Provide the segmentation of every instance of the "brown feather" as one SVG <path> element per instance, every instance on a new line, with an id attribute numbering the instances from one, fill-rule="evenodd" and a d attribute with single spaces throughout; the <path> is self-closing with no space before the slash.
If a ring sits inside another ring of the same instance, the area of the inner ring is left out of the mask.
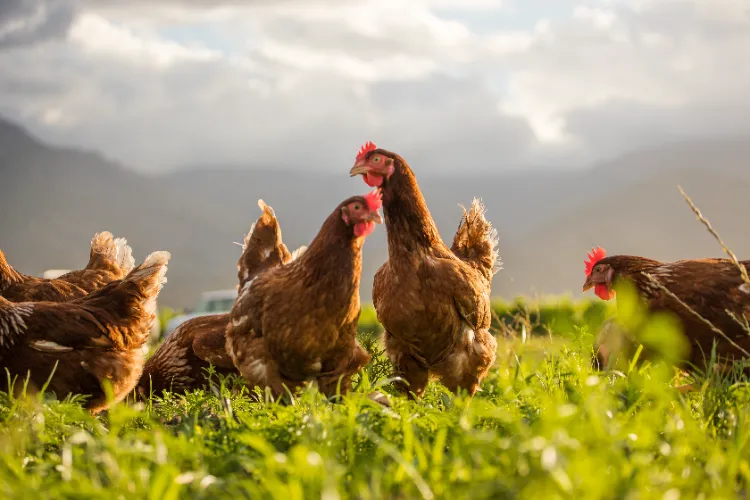
<path id="1" fill-rule="evenodd" d="M 307 250 L 298 259 L 261 272 L 243 288 L 231 312 L 231 321 L 227 329 L 227 349 L 235 364 L 250 386 L 269 388 L 277 396 L 284 392 L 284 386 L 291 390 L 309 381 L 317 381 L 321 390 L 329 396 L 333 394 L 340 378 L 342 393 L 348 390 L 351 376 L 369 361 L 369 356 L 356 341 L 356 327 L 360 311 L 359 290 L 362 238 L 355 237 L 352 228 L 342 220 L 342 208 L 355 200 L 365 203 L 362 197 L 353 197 L 343 202 L 327 219 Z"/>
<path id="2" fill-rule="evenodd" d="M 0 363 L 14 376 L 22 378 L 29 376 L 31 388 L 36 391 L 44 384 L 57 363 L 59 363 L 48 388 L 60 398 L 72 393 L 89 395 L 86 405 L 94 414 L 108 407 L 101 381 L 106 379 L 113 385 L 114 401 L 121 401 L 136 383 L 143 368 L 143 347 L 155 320 L 156 302 L 158 294 L 166 280 L 165 275 L 169 258 L 169 252 L 156 252 L 148 257 L 145 262 L 122 280 L 113 281 L 103 288 L 84 297 L 67 302 L 12 303 L 0 297 Z"/>
<path id="3" fill-rule="evenodd" d="M 84 269 L 67 273 L 55 279 L 45 279 L 24 275 L 18 272 L 9 265 L 4 254 L 0 250 L 0 296 L 14 302 L 32 302 L 43 301 L 62 302 L 81 297 L 102 287 L 113 281 L 123 279 L 134 267 L 131 249 L 124 238 L 114 239 L 110 232 L 97 233 L 92 239 L 89 262 Z"/>
<path id="4" fill-rule="evenodd" d="M 202 388 L 207 385 L 206 370 L 212 363 L 219 374 L 238 373 L 226 349 L 226 338 L 225 333 L 229 323 L 229 314 L 216 314 L 191 319 L 182 324 L 172 333 L 147 362 L 137 390 L 140 397 L 147 397 L 151 390 L 158 394 L 165 390 L 180 392 Z M 253 225 L 244 239 L 242 253 L 238 261 L 238 274 L 239 286 L 241 290 L 260 273 L 268 269 L 291 261 L 293 257 L 283 242 L 280 228 L 272 208 L 259 199 L 258 205 L 263 212 Z M 295 251 L 295 256 L 301 254 L 303 248 Z"/>
<path id="5" fill-rule="evenodd" d="M 430 377 L 437 377 L 451 390 L 465 389 L 473 396 L 496 358 L 496 341 L 490 333 L 490 288 L 497 261 L 495 236 L 489 223 L 484 219 L 483 208 L 477 201 L 464 216 L 454 239 L 453 251 L 442 242 L 412 171 L 401 156 L 379 148 L 368 155 L 382 154 L 394 160 L 395 171 L 382 185 L 383 205 L 388 238 L 389 260 L 376 272 L 373 288 L 373 300 L 379 320 L 385 328 L 386 349 L 399 374 L 406 379 L 408 386 L 402 387 L 420 398 Z"/>
<path id="6" fill-rule="evenodd" d="M 670 311 L 678 317 L 691 346 L 690 357 L 686 360 L 700 367 L 710 355 L 713 342 L 717 341 L 717 354 L 724 363 L 747 356 L 742 350 L 750 352 L 750 333 L 727 314 L 727 310 L 745 321 L 750 321 L 750 295 L 738 269 L 730 259 L 707 259 L 685 260 L 667 263 L 635 256 L 611 256 L 600 260 L 597 264 L 610 265 L 614 271 L 614 285 L 616 291 L 623 279 L 631 280 L 651 311 Z M 687 308 L 649 280 L 644 273 L 650 275 L 691 309 L 726 335 L 735 345 L 716 332 Z M 742 261 L 746 267 L 750 267 L 750 261 Z"/>
<path id="7" fill-rule="evenodd" d="M 225 350 L 225 332 L 229 319 L 229 313 L 197 317 L 190 319 L 177 327 L 147 361 L 136 390 L 140 397 L 148 397 L 152 390 L 155 395 L 160 395 L 162 391 L 181 392 L 207 387 L 206 369 L 213 363 L 217 373 L 225 375 L 237 372 Z"/>

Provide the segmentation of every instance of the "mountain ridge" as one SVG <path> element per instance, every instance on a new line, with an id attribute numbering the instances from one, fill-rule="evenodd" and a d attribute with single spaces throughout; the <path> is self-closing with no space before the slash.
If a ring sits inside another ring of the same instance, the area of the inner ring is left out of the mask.
<path id="1" fill-rule="evenodd" d="M 191 307 L 201 291 L 235 286 L 239 249 L 233 242 L 240 241 L 258 215 L 257 199 L 263 198 L 278 215 L 286 244 L 293 248 L 311 241 L 325 218 L 341 200 L 369 189 L 361 180 L 348 178 L 348 158 L 342 161 L 341 174 L 309 170 L 277 171 L 271 169 L 197 168 L 156 175 L 144 175 L 128 169 L 96 152 L 47 145 L 15 124 L 0 118 L 0 246 L 20 271 L 36 275 L 49 268 L 76 268 L 86 265 L 89 239 L 103 229 L 128 238 L 138 261 L 154 250 L 169 250 L 173 256 L 162 298 L 166 306 Z M 475 195 L 484 200 L 489 218 L 498 229 L 504 268 L 496 277 L 493 288 L 494 295 L 509 297 L 538 289 L 556 294 L 568 290 L 578 294 L 582 251 L 589 243 L 608 244 L 612 254 L 621 247 L 650 256 L 674 256 L 687 244 L 699 251 L 716 250 L 694 233 L 704 231 L 681 199 L 675 185 L 681 182 L 729 242 L 750 254 L 750 242 L 743 236 L 741 210 L 750 207 L 733 199 L 750 187 L 750 171 L 744 164 L 750 153 L 750 141 L 733 138 L 671 145 L 627 155 L 592 168 L 552 172 L 541 168 L 498 175 L 430 175 L 424 165 L 412 165 L 443 239 L 450 242 L 461 216 L 459 204 L 468 205 Z M 377 228 L 365 244 L 361 294 L 364 301 L 370 299 L 372 276 L 388 255 L 384 228 Z M 650 211 L 628 208 L 645 196 Z M 536 272 L 553 266 L 566 272 Z M 624 228 L 620 239 L 611 228 Z M 664 212 L 663 222 L 652 214 Z M 686 235 L 673 231 L 678 226 Z"/>

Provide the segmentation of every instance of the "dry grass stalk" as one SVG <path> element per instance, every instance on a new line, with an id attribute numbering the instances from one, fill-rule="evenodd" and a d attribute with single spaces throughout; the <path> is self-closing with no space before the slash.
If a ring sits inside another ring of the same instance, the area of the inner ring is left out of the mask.
<path id="1" fill-rule="evenodd" d="M 686 193 L 681 186 L 677 186 L 681 194 L 686 201 L 697 218 L 707 229 L 720 245 L 725 253 L 733 262 L 739 270 L 744 282 L 750 284 L 750 278 L 744 265 L 738 259 L 734 253 L 723 241 L 718 233 L 713 227 L 708 219 L 703 216 L 700 210 Z M 750 335 L 750 326 L 747 321 L 741 321 L 738 317 L 728 310 L 724 311 Z"/>
<path id="2" fill-rule="evenodd" d="M 740 263 L 733 251 L 729 248 L 728 248 L 719 235 L 714 229 L 710 222 L 702 214 L 699 208 L 694 203 L 691 198 L 687 195 L 681 186 L 677 186 L 682 196 L 686 201 L 697 218 L 707 229 L 720 245 L 727 256 L 732 260 L 735 265 L 739 269 L 744 282 L 750 284 L 750 278 L 744 265 Z"/>

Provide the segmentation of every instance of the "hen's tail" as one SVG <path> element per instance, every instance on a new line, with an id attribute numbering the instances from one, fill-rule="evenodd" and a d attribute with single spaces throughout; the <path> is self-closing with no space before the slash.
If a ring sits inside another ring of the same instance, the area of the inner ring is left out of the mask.
<path id="1" fill-rule="evenodd" d="M 91 241 L 90 259 L 86 267 L 89 270 L 109 270 L 119 274 L 123 277 L 132 271 L 135 265 L 131 247 L 127 243 L 126 238 L 119 238 L 115 239 L 111 232 L 105 231 L 100 233 L 95 234 Z"/>
<path id="2" fill-rule="evenodd" d="M 291 254 L 282 240 L 281 229 L 272 208 L 265 204 L 263 200 L 259 200 L 258 205 L 264 212 L 251 227 L 242 244 L 243 251 L 238 263 L 238 270 L 239 288 L 241 289 L 256 276 L 267 269 L 288 263 L 295 259 L 305 251 L 306 247 L 300 247 Z"/>
<path id="3" fill-rule="evenodd" d="M 13 268 L 7 261 L 5 254 L 0 249 L 0 295 L 8 287 L 15 283 L 23 281 L 24 277 Z"/>
<path id="4" fill-rule="evenodd" d="M 497 231 L 485 217 L 485 207 L 480 199 L 474 198 L 469 212 L 462 206 L 463 215 L 453 241 L 451 249 L 455 255 L 479 271 L 489 280 L 503 267 L 499 256 Z"/>
<path id="5" fill-rule="evenodd" d="M 126 291 L 126 299 L 129 304 L 129 313 L 127 318 L 129 334 L 125 342 L 131 342 L 136 345 L 141 346 L 146 343 L 156 320 L 157 304 L 157 299 L 160 292 L 167 280 L 166 275 L 169 261 L 171 254 L 166 251 L 158 251 L 150 254 L 141 265 L 135 268 L 121 283 L 122 289 Z"/>
<path id="6" fill-rule="evenodd" d="M 114 309 L 127 326 L 127 336 L 131 338 L 125 341 L 134 342 L 139 346 L 146 342 L 156 319 L 157 301 L 159 293 L 166 282 L 167 264 L 172 255 L 166 251 L 158 251 L 150 254 L 143 263 L 131 271 L 123 280 L 113 282 L 88 297 L 96 296 L 95 300 L 104 301 L 108 304 L 99 304 L 105 308 Z M 78 300 L 86 300 L 86 297 Z"/>

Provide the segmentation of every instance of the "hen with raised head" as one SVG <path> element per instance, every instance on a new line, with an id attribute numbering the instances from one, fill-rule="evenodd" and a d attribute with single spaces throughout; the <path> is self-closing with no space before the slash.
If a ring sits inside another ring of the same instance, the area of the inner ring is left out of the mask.
<path id="1" fill-rule="evenodd" d="M 55 370 L 48 388 L 61 398 L 69 394 L 83 394 L 89 396 L 85 406 L 94 414 L 107 408 L 107 402 L 102 384 L 105 380 L 111 383 L 115 402 L 122 400 L 137 382 L 143 367 L 143 348 L 156 317 L 157 297 L 166 279 L 167 264 L 170 257 L 169 252 L 154 252 L 140 265 L 121 280 L 112 281 L 102 288 L 83 297 L 66 302 L 26 302 L 14 303 L 0 297 L 0 368 L 21 379 L 29 376 L 31 390 L 39 390 Z"/>
<path id="2" fill-rule="evenodd" d="M 379 188 L 382 194 L 389 258 L 375 274 L 373 289 L 373 301 L 379 320 L 384 327 L 386 350 L 398 373 L 407 382 L 402 388 L 417 397 L 421 397 L 430 378 L 437 378 L 453 392 L 461 388 L 474 395 L 495 359 L 497 343 L 489 331 L 491 319 L 491 279 L 500 267 L 496 232 L 486 219 L 481 201 L 474 199 L 470 209 L 464 213 L 450 248 L 442 241 L 411 168 L 402 157 L 368 142 L 360 149 L 349 175 L 362 175 L 368 185 Z"/>
<path id="3" fill-rule="evenodd" d="M 231 312 L 231 321 L 227 329 L 227 351 L 238 369 L 251 387 L 259 386 L 278 396 L 309 382 L 317 382 L 319 389 L 328 397 L 349 391 L 351 376 L 370 361 L 370 356 L 356 340 L 356 330 L 360 312 L 359 288 L 364 240 L 382 220 L 378 212 L 381 200 L 374 192 L 364 196 L 354 196 L 340 203 L 323 224 L 319 232 L 302 255 L 281 265 L 248 267 L 249 272 L 240 276 L 245 282 Z"/>
<path id="4" fill-rule="evenodd" d="M 8 263 L 4 254 L 0 250 L 0 295 L 11 302 L 36 301 L 48 301 L 59 302 L 78 298 L 101 288 L 110 282 L 124 278 L 133 268 L 135 263 L 132 255 L 132 251 L 125 238 L 114 238 L 111 233 L 107 231 L 95 234 L 91 241 L 90 260 L 84 269 L 69 272 L 55 279 L 46 279 L 28 276 L 18 272 Z"/>
<path id="5" fill-rule="evenodd" d="M 678 318 L 684 334 L 690 343 L 690 356 L 684 360 L 700 367 L 710 355 L 714 341 L 717 341 L 717 355 L 722 365 L 742 357 L 750 357 L 750 332 L 736 320 L 750 322 L 750 284 L 745 283 L 738 268 L 732 260 L 711 258 L 679 261 L 666 263 L 644 257 L 625 255 L 606 256 L 606 252 L 598 246 L 589 253 L 585 262 L 586 279 L 583 288 L 584 292 L 593 288 L 597 296 L 604 300 L 612 300 L 626 281 L 632 283 L 649 312 L 670 311 Z M 611 354 L 600 348 L 600 354 L 605 360 Z M 750 261 L 740 261 L 746 269 L 750 269 Z"/>
<path id="6" fill-rule="evenodd" d="M 137 388 L 138 396 L 145 397 L 152 392 L 158 394 L 165 390 L 182 392 L 205 387 L 207 383 L 206 375 L 208 367 L 212 364 L 218 374 L 238 373 L 226 350 L 226 330 L 231 316 L 227 313 L 202 316 L 190 319 L 177 327 L 147 361 Z M 250 278 L 267 269 L 289 263 L 304 251 L 306 247 L 302 247 L 291 254 L 282 240 L 281 229 L 272 208 L 259 199 L 258 205 L 263 212 L 245 236 L 238 264 L 238 273 L 239 287 L 242 288 Z"/>

